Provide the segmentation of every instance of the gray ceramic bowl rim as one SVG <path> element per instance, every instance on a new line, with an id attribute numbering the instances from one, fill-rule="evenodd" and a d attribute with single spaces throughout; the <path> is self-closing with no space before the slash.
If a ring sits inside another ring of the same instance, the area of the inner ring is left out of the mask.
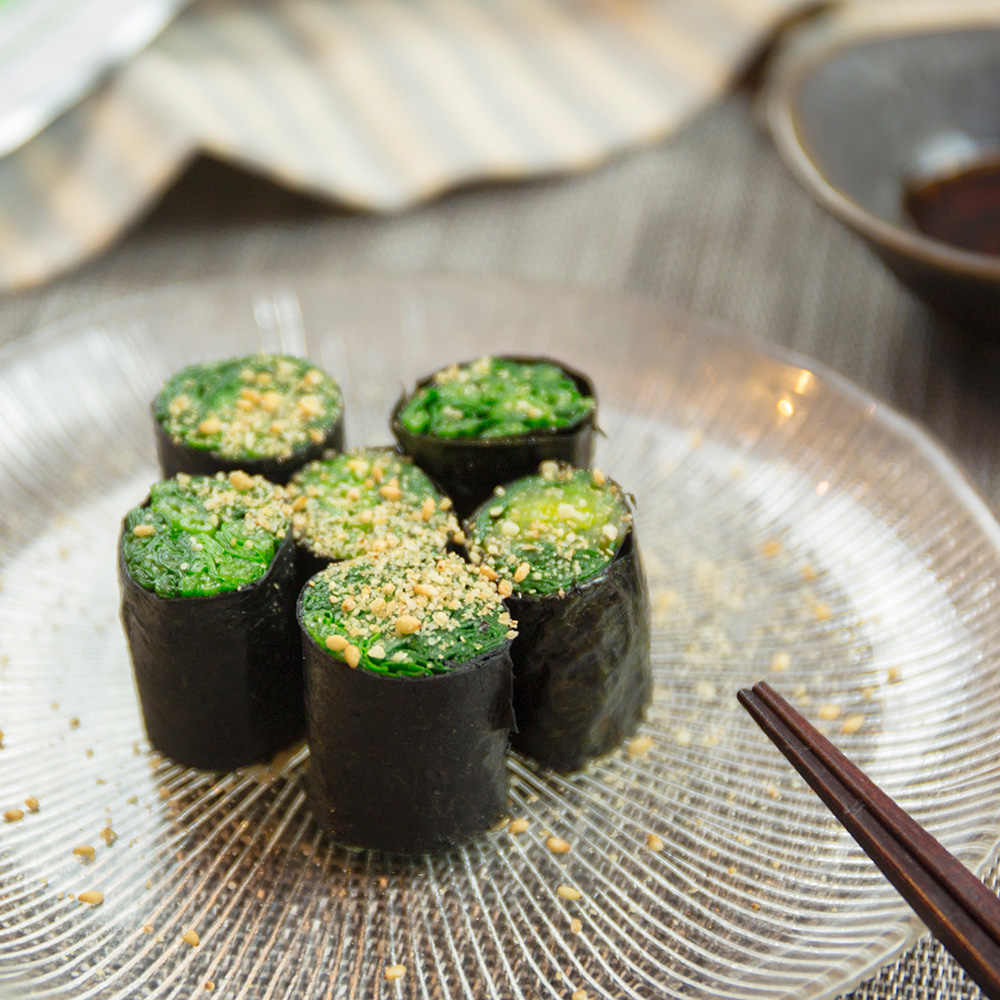
<path id="1" fill-rule="evenodd" d="M 885 38 L 901 38 L 935 33 L 948 34 L 974 27 L 990 27 L 1000 31 L 1000 9 L 974 2 L 930 12 L 899 4 L 884 4 L 902 14 L 894 20 L 884 16 L 835 16 L 799 30 L 804 44 L 787 45 L 769 74 L 763 97 L 764 116 L 778 151 L 795 176 L 818 204 L 864 237 L 899 254 L 953 274 L 974 277 L 1000 285 L 1000 259 L 994 256 L 963 250 L 881 218 L 844 193 L 827 179 L 803 142 L 798 125 L 798 93 L 804 81 L 818 67 L 862 44 Z"/>

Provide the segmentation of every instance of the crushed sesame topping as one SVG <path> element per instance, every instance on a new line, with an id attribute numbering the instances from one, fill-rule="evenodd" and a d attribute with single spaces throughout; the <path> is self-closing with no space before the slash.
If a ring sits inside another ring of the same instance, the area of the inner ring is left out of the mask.
<path id="1" fill-rule="evenodd" d="M 485 357 L 466 365 L 453 364 L 440 371 L 410 397 L 399 413 L 399 422 L 411 433 L 447 438 L 505 438 L 556 430 L 577 424 L 595 409 L 595 399 L 583 394 L 575 381 L 556 365 L 544 361 L 521 362 L 500 358 Z"/>
<path id="2" fill-rule="evenodd" d="M 447 552 L 433 557 L 401 551 L 335 563 L 314 578 L 301 595 L 302 621 L 310 635 L 333 656 L 349 664 L 382 674 L 412 676 L 445 673 L 478 656 L 503 647 L 516 628 L 495 587 L 458 556 Z"/>
<path id="3" fill-rule="evenodd" d="M 231 459 L 287 458 L 313 443 L 321 443 L 343 412 L 342 393 L 334 380 L 302 358 L 262 354 L 254 356 L 188 366 L 169 379 L 154 402 L 155 417 L 172 440 Z"/>
<path id="4" fill-rule="evenodd" d="M 363 449 L 309 464 L 296 475 L 288 489 L 292 497 L 294 536 L 317 555 L 332 559 L 349 559 L 366 552 L 378 553 L 392 548 L 420 546 L 440 551 L 461 532 L 456 517 L 439 506 L 443 498 L 428 478 L 409 458 L 389 449 Z"/>
<path id="5" fill-rule="evenodd" d="M 149 505 L 132 509 L 126 516 L 122 542 L 123 558 L 135 583 L 164 597 L 206 596 L 247 586 L 265 575 L 289 526 L 284 491 L 260 477 L 234 471 L 228 478 L 222 472 L 213 477 L 181 475 L 152 485 Z"/>
<path id="6" fill-rule="evenodd" d="M 502 496 L 498 493 L 473 516 L 472 531 L 474 545 L 484 568 L 510 578 L 518 594 L 549 594 L 561 592 L 600 573 L 614 557 L 631 526 L 632 515 L 620 487 L 605 478 L 599 486 L 590 470 L 577 469 L 551 460 L 541 463 L 539 475 L 526 477 L 508 485 Z"/>

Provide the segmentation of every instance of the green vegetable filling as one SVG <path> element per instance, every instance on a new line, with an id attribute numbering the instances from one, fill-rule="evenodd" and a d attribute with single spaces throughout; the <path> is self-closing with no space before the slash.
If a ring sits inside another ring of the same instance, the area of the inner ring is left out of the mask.
<path id="1" fill-rule="evenodd" d="M 236 590 L 262 578 L 267 572 L 290 523 L 285 511 L 283 491 L 261 477 L 234 471 L 228 476 L 202 477 L 183 475 L 152 485 L 149 505 L 134 508 L 126 514 L 122 543 L 124 560 L 132 578 L 142 587 L 164 597 L 208 596 Z"/>
<path id="2" fill-rule="evenodd" d="M 398 553 L 392 556 L 369 556 L 333 564 L 311 580 L 301 593 L 301 617 L 306 630 L 325 651 L 350 666 L 386 675 L 415 677 L 448 673 L 473 658 L 498 649 L 517 634 L 495 586 L 480 570 L 452 553 L 431 560 Z"/>
<path id="3" fill-rule="evenodd" d="M 303 358 L 261 354 L 186 367 L 168 380 L 154 402 L 154 416 L 172 440 L 198 450 L 205 450 L 229 459 L 287 458 L 310 445 L 321 444 L 342 413 L 343 403 L 340 388 L 332 378 Z"/>
<path id="4" fill-rule="evenodd" d="M 473 539 L 485 562 L 520 593 L 542 595 L 562 592 L 599 574 L 611 561 L 631 527 L 631 514 L 620 488 L 597 470 L 576 469 L 554 462 L 543 462 L 537 475 L 526 477 L 500 489 L 474 516 Z"/>
<path id="5" fill-rule="evenodd" d="M 595 399 L 582 393 L 575 382 L 558 366 L 544 362 L 520 362 L 486 356 L 465 366 L 453 365 L 438 372 L 428 384 L 417 390 L 400 412 L 399 421 L 411 433 L 448 438 L 503 438 L 520 436 L 540 431 L 551 431 L 577 424 L 594 409 Z"/>
<path id="6" fill-rule="evenodd" d="M 448 541 L 459 536 L 459 526 L 451 509 L 451 503 L 442 496 L 429 479 L 409 458 L 387 449 L 361 449 L 306 465 L 293 479 L 288 490 L 293 497 L 293 527 L 296 537 L 318 555 L 334 559 L 350 559 L 367 552 L 376 553 L 399 547 L 422 547 L 432 556 L 443 550 Z"/>

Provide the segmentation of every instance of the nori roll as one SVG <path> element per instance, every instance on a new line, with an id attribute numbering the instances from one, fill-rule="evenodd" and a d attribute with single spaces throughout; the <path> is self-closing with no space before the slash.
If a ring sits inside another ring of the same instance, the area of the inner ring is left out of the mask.
<path id="1" fill-rule="evenodd" d="M 510 647 L 517 630 L 494 585 L 478 569 L 451 552 L 429 561 L 400 552 L 332 564 L 304 587 L 298 604 L 305 663 L 306 702 L 310 756 L 308 790 L 311 809 L 322 827 L 348 846 L 416 854 L 457 844 L 490 827 L 504 812 L 506 800 L 506 753 L 512 720 Z"/>
<path id="2" fill-rule="evenodd" d="M 611 750 L 636 729 L 651 695 L 650 648 L 650 611 L 647 585 L 627 499 L 618 485 L 598 470 L 577 469 L 554 462 L 544 462 L 538 473 L 497 489 L 493 497 L 479 508 L 470 522 L 470 535 L 483 568 L 497 573 L 499 590 L 520 626 L 511 652 L 514 664 L 515 749 L 556 770 L 578 770 L 590 758 Z"/>
<path id="3" fill-rule="evenodd" d="M 534 472 L 542 460 L 554 459 L 585 467 L 591 461 L 597 405 L 593 385 L 587 377 L 549 359 L 517 357 L 485 357 L 467 364 L 454 364 L 420 381 L 413 394 L 400 398 L 391 417 L 391 430 L 402 448 L 452 499 L 459 517 L 466 517 L 490 495 L 495 486 Z"/>
<path id="4" fill-rule="evenodd" d="M 343 397 L 333 378 L 302 357 L 262 354 L 188 366 L 169 378 L 152 405 L 157 449 L 164 479 L 181 472 L 206 475 L 238 469 L 283 484 L 306 463 L 343 446 Z"/>
<path id="5" fill-rule="evenodd" d="M 153 485 L 148 502 L 129 511 L 124 520 L 119 547 L 121 617 L 129 648 L 146 731 L 152 747 L 188 766 L 220 771 L 268 759 L 304 732 L 301 649 L 295 618 L 296 591 L 293 541 L 283 491 L 265 480 L 238 471 L 197 478 L 183 474 Z"/>
<path id="6" fill-rule="evenodd" d="M 432 558 L 443 552 L 449 544 L 460 545 L 465 542 L 449 498 L 444 497 L 420 468 L 408 457 L 391 448 L 363 448 L 309 463 L 294 476 L 287 490 L 292 502 L 293 533 L 296 540 L 300 582 L 304 582 L 331 562 L 354 558 L 366 553 L 377 554 L 399 547 L 420 548 Z"/>

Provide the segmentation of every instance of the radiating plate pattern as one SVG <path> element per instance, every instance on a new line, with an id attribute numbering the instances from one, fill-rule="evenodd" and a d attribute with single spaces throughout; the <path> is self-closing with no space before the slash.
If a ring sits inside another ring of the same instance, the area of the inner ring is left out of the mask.
<path id="1" fill-rule="evenodd" d="M 971 867 L 984 865 L 998 836 L 1000 681 L 996 587 L 1000 530 L 957 469 L 917 428 L 833 375 L 651 305 L 565 291 L 446 279 L 323 278 L 272 285 L 194 285 L 130 299 L 50 328 L 0 353 L 0 811 L 24 809 L 23 819 L 0 824 L 0 996 L 60 997 L 411 998 L 663 997 L 812 998 L 837 995 L 915 938 L 920 926 L 908 909 L 737 706 L 735 689 L 763 677 L 783 691 Z M 347 851 L 325 840 L 309 817 L 301 788 L 304 748 L 271 766 L 222 775 L 189 771 L 151 754 L 143 738 L 118 611 L 114 548 L 120 518 L 156 478 L 148 406 L 163 377 L 187 361 L 261 349 L 307 352 L 337 377 L 346 391 L 350 445 L 388 441 L 387 416 L 401 386 L 441 364 L 497 350 L 552 354 L 593 375 L 601 401 L 599 464 L 634 493 L 653 601 L 656 696 L 639 739 L 575 776 L 554 776 L 512 759 L 510 816 L 531 820 L 526 833 L 493 831 L 460 850 L 412 862 Z M 555 855 L 544 846 L 549 831 L 571 843 L 570 853 Z M 75 898 L 89 889 L 104 894 L 98 907 Z M 392 965 L 406 966 L 402 979 L 384 978 Z"/>

